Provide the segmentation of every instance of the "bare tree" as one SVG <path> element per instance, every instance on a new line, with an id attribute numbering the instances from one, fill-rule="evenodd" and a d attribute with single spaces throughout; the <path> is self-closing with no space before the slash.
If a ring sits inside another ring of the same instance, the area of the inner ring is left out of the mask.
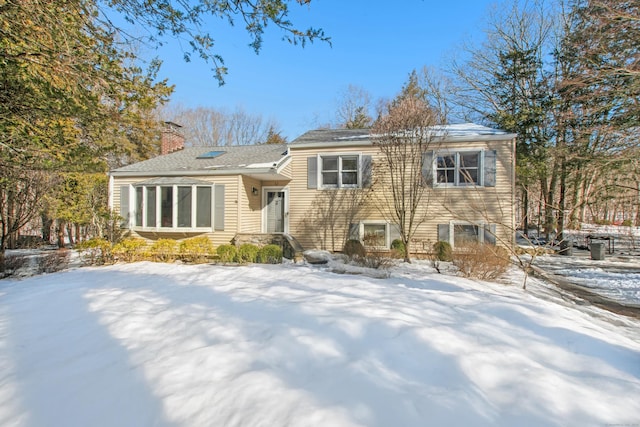
<path id="1" fill-rule="evenodd" d="M 354 223 L 366 205 L 366 201 L 372 192 L 370 187 L 342 189 L 338 191 L 330 190 L 320 191 L 312 203 L 310 213 L 305 221 L 304 227 L 315 234 L 317 241 L 321 242 L 321 249 L 335 251 L 341 250 L 344 243 L 349 237 L 349 226 Z"/>
<path id="2" fill-rule="evenodd" d="M 250 114 L 240 107 L 231 112 L 205 107 L 188 108 L 178 105 L 172 105 L 161 110 L 158 114 L 165 120 L 169 120 L 181 125 L 188 144 L 195 146 L 215 146 L 250 145 L 266 143 L 269 138 L 270 132 L 274 135 L 280 133 L 278 124 L 273 120 L 265 120 L 260 114 Z"/>
<path id="3" fill-rule="evenodd" d="M 350 84 L 340 93 L 336 112 L 337 126 L 349 129 L 361 129 L 370 127 L 373 120 L 370 115 L 371 101 L 371 97 L 370 93 L 360 86 Z"/>
<path id="4" fill-rule="evenodd" d="M 397 224 L 401 238 L 405 246 L 405 262 L 410 262 L 410 245 L 418 226 L 428 219 L 429 214 L 428 203 L 430 184 L 430 174 L 423 172 L 429 165 L 424 161 L 425 155 L 430 149 L 436 133 L 435 126 L 439 124 L 439 117 L 436 111 L 428 106 L 425 102 L 407 92 L 406 85 L 402 95 L 387 106 L 386 112 L 377 119 L 373 126 L 374 144 L 380 151 L 379 167 L 374 169 L 376 173 L 376 194 L 385 200 L 376 204 L 382 215 L 389 221 Z"/>

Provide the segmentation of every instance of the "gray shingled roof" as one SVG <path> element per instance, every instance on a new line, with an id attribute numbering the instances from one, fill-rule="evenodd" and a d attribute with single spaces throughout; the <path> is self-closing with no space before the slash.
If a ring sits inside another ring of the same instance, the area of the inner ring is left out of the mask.
<path id="1" fill-rule="evenodd" d="M 342 141 L 366 141 L 369 139 L 370 129 L 318 129 L 316 130 L 312 130 L 305 133 L 291 142 L 291 145 L 313 143 L 338 143 Z"/>
<path id="2" fill-rule="evenodd" d="M 376 135 L 372 133 L 370 129 L 319 129 L 309 131 L 292 141 L 290 145 L 294 148 L 298 146 L 338 145 L 342 144 L 347 145 L 359 145 L 369 144 Z M 451 124 L 435 126 L 428 128 L 434 138 L 441 138 L 446 141 L 461 140 L 467 140 L 472 141 L 478 139 L 512 139 L 515 135 L 504 131 L 483 126 L 472 123 L 465 123 L 461 124 Z"/>
<path id="3" fill-rule="evenodd" d="M 230 170 L 268 168 L 280 163 L 286 156 L 287 148 L 285 144 L 272 145 L 265 145 L 236 146 L 214 147 L 188 147 L 178 151 L 119 168 L 111 171 L 118 176 L 129 172 L 136 173 L 147 172 L 158 174 L 165 172 L 176 172 L 217 171 Z M 224 154 L 211 158 L 197 158 L 210 151 L 224 151 Z"/>

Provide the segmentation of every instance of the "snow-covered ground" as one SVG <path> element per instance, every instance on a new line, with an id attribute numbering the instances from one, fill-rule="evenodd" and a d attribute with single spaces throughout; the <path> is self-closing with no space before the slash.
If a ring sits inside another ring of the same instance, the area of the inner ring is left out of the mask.
<path id="1" fill-rule="evenodd" d="M 536 258 L 534 263 L 548 272 L 565 277 L 573 283 L 589 289 L 595 293 L 625 304 L 630 304 L 640 306 L 640 257 L 621 257 L 608 254 L 605 260 L 592 260 L 587 256 L 568 256 L 548 255 Z"/>
<path id="2" fill-rule="evenodd" d="M 0 426 L 564 426 L 640 425 L 640 321 L 590 307 L 573 306 L 544 285 L 531 278 L 526 291 L 521 289 L 517 271 L 510 274 L 510 283 L 483 283 L 436 274 L 425 264 L 397 267 L 387 279 L 331 273 L 328 268 L 303 265 L 197 266 L 144 263 L 79 269 L 18 280 L 0 280 Z"/>

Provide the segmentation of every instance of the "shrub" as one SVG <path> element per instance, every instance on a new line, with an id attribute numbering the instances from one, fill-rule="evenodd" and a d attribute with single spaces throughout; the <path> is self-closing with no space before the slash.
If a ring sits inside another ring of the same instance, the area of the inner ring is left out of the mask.
<path id="1" fill-rule="evenodd" d="M 184 240 L 180 243 L 179 250 L 181 257 L 184 261 L 196 263 L 201 263 L 206 262 L 209 256 L 214 253 L 214 246 L 208 237 L 204 236 L 200 236 Z"/>
<path id="2" fill-rule="evenodd" d="M 404 242 L 400 239 L 394 239 L 391 244 L 391 248 L 393 256 L 397 258 L 404 258 L 406 254 L 406 248 Z"/>
<path id="3" fill-rule="evenodd" d="M 352 259 L 361 258 L 366 255 L 366 251 L 363 245 L 359 240 L 351 239 L 352 240 L 347 240 L 344 246 L 343 252 L 348 258 Z"/>
<path id="4" fill-rule="evenodd" d="M 237 256 L 237 261 L 241 263 L 256 263 L 259 249 L 256 245 L 246 243 L 241 245 L 238 249 Z"/>
<path id="5" fill-rule="evenodd" d="M 146 242 L 140 239 L 132 238 L 126 238 L 121 241 L 115 245 L 112 249 L 112 254 L 119 259 L 125 262 L 133 262 L 144 258 L 144 253 L 143 251 L 146 245 Z"/>
<path id="6" fill-rule="evenodd" d="M 237 255 L 237 250 L 236 246 L 229 244 L 224 244 L 219 246 L 216 250 L 216 252 L 221 262 L 226 263 L 235 262 Z"/>
<path id="7" fill-rule="evenodd" d="M 259 249 L 259 251 L 257 256 L 258 262 L 266 264 L 278 264 L 282 262 L 283 254 L 282 248 L 279 245 L 269 244 Z"/>
<path id="8" fill-rule="evenodd" d="M 149 249 L 151 256 L 156 260 L 160 262 L 170 262 L 174 261 L 178 252 L 178 244 L 176 240 L 170 239 L 159 239 L 153 243 Z"/>
<path id="9" fill-rule="evenodd" d="M 82 256 L 84 262 L 90 265 L 97 265 L 104 264 L 111 261 L 113 259 L 112 252 L 111 243 L 105 239 L 101 238 L 92 238 L 92 239 L 81 242 L 76 245 L 76 248 Z"/>
<path id="10" fill-rule="evenodd" d="M 386 253 L 378 252 L 370 252 L 363 256 L 358 256 L 353 258 L 353 262 L 360 266 L 374 269 L 387 269 L 394 265 L 394 263 L 392 259 L 388 257 Z"/>
<path id="11" fill-rule="evenodd" d="M 453 263 L 464 277 L 468 277 L 483 280 L 493 280 L 505 273 L 510 263 L 509 253 L 506 249 L 492 245 L 470 242 L 456 249 L 453 253 Z"/>
<path id="12" fill-rule="evenodd" d="M 621 225 L 624 226 L 630 227 L 633 226 L 633 223 L 631 219 L 626 219 L 622 221 Z"/>
<path id="13" fill-rule="evenodd" d="M 452 247 L 448 242 L 444 241 L 437 241 L 433 246 L 435 259 L 439 261 L 449 262 L 453 260 L 452 251 Z"/>

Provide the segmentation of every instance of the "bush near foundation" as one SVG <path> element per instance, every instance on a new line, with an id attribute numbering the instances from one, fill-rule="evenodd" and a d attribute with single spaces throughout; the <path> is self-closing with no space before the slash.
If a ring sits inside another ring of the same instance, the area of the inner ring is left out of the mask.
<path id="1" fill-rule="evenodd" d="M 282 262 L 283 256 L 283 252 L 281 247 L 273 244 L 269 244 L 259 249 L 257 259 L 259 263 L 270 264 L 278 264 Z"/>
<path id="2" fill-rule="evenodd" d="M 236 246 L 229 244 L 224 244 L 219 246 L 216 250 L 219 260 L 224 263 L 236 262 L 237 250 Z"/>
<path id="3" fill-rule="evenodd" d="M 507 270 L 510 263 L 510 257 L 508 251 L 504 248 L 488 244 L 476 243 L 469 242 L 463 245 L 456 246 L 456 248 L 453 252 L 453 264 L 457 267 L 460 274 L 466 277 L 484 280 L 493 280 L 504 274 Z"/>
<path id="4" fill-rule="evenodd" d="M 238 249 L 236 260 L 240 263 L 256 263 L 259 250 L 258 246 L 246 243 L 241 245 Z"/>
<path id="5" fill-rule="evenodd" d="M 140 239 L 132 238 L 127 238 L 113 246 L 112 251 L 113 256 L 119 260 L 126 262 L 132 262 L 142 260 L 145 258 L 145 252 L 146 242 Z"/>
<path id="6" fill-rule="evenodd" d="M 437 261 L 450 262 L 453 258 L 453 253 L 451 245 L 445 241 L 439 241 L 434 243 L 433 247 L 434 251 L 434 256 Z"/>
<path id="7" fill-rule="evenodd" d="M 101 238 L 93 238 L 79 243 L 74 247 L 80 254 L 86 264 L 93 265 L 100 265 L 111 262 L 113 259 L 111 243 L 105 239 Z"/>
<path id="8" fill-rule="evenodd" d="M 366 251 L 363 245 L 359 240 L 351 239 L 352 240 L 347 240 L 345 244 L 343 249 L 343 253 L 350 259 L 361 258 L 366 255 Z"/>
<path id="9" fill-rule="evenodd" d="M 214 246 L 208 237 L 204 236 L 197 237 L 186 239 L 179 243 L 179 251 L 181 259 L 187 262 L 196 263 L 206 263 L 210 256 L 214 254 Z"/>
<path id="10" fill-rule="evenodd" d="M 406 248 L 404 242 L 400 239 L 394 239 L 391 243 L 391 253 L 392 257 L 397 258 L 404 258 L 406 253 Z"/>
<path id="11" fill-rule="evenodd" d="M 153 243 L 149 249 L 149 253 L 152 258 L 157 261 L 162 262 L 171 262 L 175 260 L 178 253 L 178 244 L 176 240 L 170 239 L 159 239 Z"/>

